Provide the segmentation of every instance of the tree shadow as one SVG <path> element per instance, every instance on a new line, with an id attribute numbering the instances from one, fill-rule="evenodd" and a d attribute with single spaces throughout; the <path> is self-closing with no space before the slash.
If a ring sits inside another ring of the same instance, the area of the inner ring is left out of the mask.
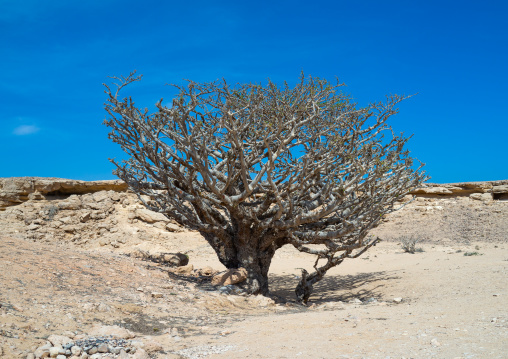
<path id="1" fill-rule="evenodd" d="M 383 293 L 380 289 L 386 284 L 387 281 L 401 278 L 391 273 L 382 270 L 381 272 L 361 273 L 354 275 L 335 275 L 325 276 L 321 281 L 314 285 L 314 291 L 309 300 L 312 303 L 336 302 L 338 301 L 347 302 L 355 299 L 359 299 L 363 302 L 371 298 L 382 301 Z M 270 293 L 278 297 L 283 301 L 287 301 L 292 302 L 296 300 L 295 289 L 299 281 L 299 277 L 292 275 L 282 275 L 270 274 L 269 278 L 270 284 Z"/>

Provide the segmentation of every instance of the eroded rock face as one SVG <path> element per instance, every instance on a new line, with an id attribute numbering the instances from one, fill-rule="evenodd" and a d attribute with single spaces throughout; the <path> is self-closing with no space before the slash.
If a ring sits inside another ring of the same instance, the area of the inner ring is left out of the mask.
<path id="1" fill-rule="evenodd" d="M 90 181 L 85 181 L 55 178 L 29 177 L 13 177 L 9 178 L 0 178 L 0 210 L 10 206 L 25 202 L 30 199 L 35 200 L 40 200 L 49 195 L 51 196 L 92 193 L 102 191 L 111 191 L 120 192 L 127 191 L 128 187 L 126 183 L 120 180 Z"/>
<path id="2" fill-rule="evenodd" d="M 126 184 L 120 181 L 102 181 L 88 182 L 49 178 L 0 178 L 0 211 L 0 224 L 4 233 L 42 242 L 54 241 L 73 244 L 85 247 L 101 247 L 106 250 L 113 249 L 130 252 L 137 246 L 147 249 L 146 243 L 155 244 L 172 240 L 184 235 L 187 230 L 162 214 L 150 211 L 144 207 L 137 196 L 128 190 Z M 397 231 L 413 228 L 408 217 L 420 221 L 427 221 L 429 228 L 434 228 L 434 237 L 457 238 L 467 239 L 476 236 L 490 236 L 495 242 L 504 235 L 505 227 L 493 226 L 489 223 L 503 216 L 504 206 L 508 200 L 508 180 L 502 181 L 443 184 L 430 184 L 424 188 L 417 189 L 403 198 L 396 206 L 405 206 L 404 210 L 393 213 L 382 220 L 384 225 L 372 232 L 386 237 L 382 229 L 396 227 Z M 488 210 L 489 216 L 483 215 Z"/>
<path id="3" fill-rule="evenodd" d="M 416 189 L 409 194 L 417 195 L 423 195 L 460 196 L 470 195 L 474 193 L 508 193 L 508 180 L 502 180 L 500 181 L 474 182 L 453 183 L 447 184 L 429 184 L 425 187 Z"/>
<path id="4" fill-rule="evenodd" d="M 44 200 L 48 197 L 64 197 L 71 196 L 59 204 L 60 208 L 70 210 L 80 210 L 81 205 L 75 195 L 90 194 L 88 208 L 99 209 L 104 207 L 103 202 L 120 201 L 120 194 L 129 191 L 126 183 L 120 180 L 90 181 L 85 181 L 55 178 L 31 177 L 13 177 L 9 178 L 0 178 L 0 211 L 8 207 L 22 203 L 29 200 Z M 508 199 L 508 179 L 500 181 L 452 183 L 448 184 L 428 184 L 424 187 L 414 190 L 409 194 L 419 196 L 468 196 L 472 194 L 491 194 L 493 199 Z M 171 222 L 164 215 L 139 208 L 132 216 L 148 223 L 158 223 L 165 224 Z M 488 199 L 488 195 L 480 197 L 484 200 Z M 177 231 L 172 226 L 169 231 Z M 478 195 L 472 198 L 479 199 Z"/>

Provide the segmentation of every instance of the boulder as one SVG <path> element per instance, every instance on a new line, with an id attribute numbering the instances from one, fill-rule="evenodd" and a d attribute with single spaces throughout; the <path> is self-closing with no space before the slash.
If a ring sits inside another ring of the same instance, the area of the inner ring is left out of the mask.
<path id="1" fill-rule="evenodd" d="M 165 253 L 161 255 L 161 261 L 165 263 L 175 267 L 186 266 L 189 262 L 189 257 L 186 255 L 182 253 Z"/>
<path id="2" fill-rule="evenodd" d="M 58 208 L 62 210 L 77 210 L 81 208 L 81 202 L 80 198 L 76 195 L 71 195 L 70 197 L 65 200 L 58 203 Z"/>
<path id="3" fill-rule="evenodd" d="M 493 197 L 491 193 L 472 193 L 469 197 L 474 200 L 487 201 L 492 201 L 493 199 Z"/>
<path id="4" fill-rule="evenodd" d="M 492 188 L 492 192 L 496 194 L 504 193 L 508 193 L 508 184 L 504 185 L 501 185 L 495 186 Z"/>
<path id="5" fill-rule="evenodd" d="M 184 229 L 178 225 L 173 223 L 167 223 L 164 228 L 170 232 L 180 232 L 184 231 Z"/>
<path id="6" fill-rule="evenodd" d="M 247 270 L 244 268 L 240 268 L 236 269 L 231 269 L 221 273 L 214 275 L 211 281 L 212 285 L 218 285 L 225 286 L 233 284 L 241 283 L 247 279 Z"/>
<path id="7" fill-rule="evenodd" d="M 48 336 L 47 340 L 53 344 L 53 346 L 58 347 L 56 346 L 62 347 L 67 344 L 72 343 L 73 343 L 73 340 L 70 338 L 66 336 L 60 335 L 53 335 L 55 334 Z"/>
<path id="8" fill-rule="evenodd" d="M 168 218 L 163 215 L 163 214 L 151 211 L 147 209 L 143 208 L 144 209 L 136 209 L 134 213 L 134 218 L 137 218 L 147 223 L 164 222 L 168 222 Z"/>
<path id="9" fill-rule="evenodd" d="M 181 275 L 189 275 L 193 272 L 194 268 L 192 264 L 187 265 L 174 268 L 171 269 L 171 272 Z"/>

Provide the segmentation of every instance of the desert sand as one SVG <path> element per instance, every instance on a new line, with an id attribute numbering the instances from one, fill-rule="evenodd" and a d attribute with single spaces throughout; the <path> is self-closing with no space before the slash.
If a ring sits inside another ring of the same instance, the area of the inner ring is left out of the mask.
<path id="1" fill-rule="evenodd" d="M 216 272 L 224 269 L 201 236 L 144 210 L 134 195 L 121 188 L 109 191 L 107 186 L 74 194 L 60 190 L 31 192 L 8 204 L 0 214 L 0 358 L 25 358 L 46 342 L 50 335 L 87 336 L 106 326 L 115 325 L 129 330 L 141 349 L 153 358 L 508 358 L 508 203 L 502 195 L 485 196 L 488 190 L 475 197 L 471 192 L 450 194 L 421 193 L 401 210 L 390 215 L 371 233 L 385 240 L 358 259 L 350 260 L 335 268 L 318 284 L 308 306 L 296 304 L 294 290 L 302 267 L 311 270 L 314 258 L 286 246 L 276 253 L 271 268 L 270 281 L 271 297 L 222 294 L 210 284 L 210 276 L 203 274 L 211 268 Z M 167 265 L 141 258 L 138 253 L 159 254 L 176 252 L 186 253 L 191 262 L 178 273 Z M 419 251 L 413 254 L 404 251 L 400 242 L 407 237 L 417 238 Z"/>

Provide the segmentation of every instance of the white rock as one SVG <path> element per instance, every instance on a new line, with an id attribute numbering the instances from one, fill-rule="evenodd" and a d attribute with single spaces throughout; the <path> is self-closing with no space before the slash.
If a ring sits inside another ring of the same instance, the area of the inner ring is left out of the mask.
<path id="1" fill-rule="evenodd" d="M 492 201 L 493 199 L 492 194 L 488 193 L 474 193 L 469 196 L 469 197 L 474 200 L 487 201 Z"/>
<path id="2" fill-rule="evenodd" d="M 49 350 L 50 357 L 54 358 L 58 356 L 61 352 L 62 349 L 63 351 L 63 348 L 59 346 L 54 346 L 56 347 L 51 347 Z"/>
<path id="3" fill-rule="evenodd" d="M 145 350 L 141 349 L 137 349 L 135 353 L 130 357 L 133 359 L 150 359 L 150 358 L 146 352 Z"/>
<path id="4" fill-rule="evenodd" d="M 168 231 L 173 232 L 181 232 L 184 230 L 181 227 L 175 224 L 171 223 L 167 223 L 165 227 Z"/>
<path id="5" fill-rule="evenodd" d="M 109 351 L 108 346 L 106 343 L 103 343 L 98 346 L 98 352 L 101 353 L 107 353 Z"/>
<path id="6" fill-rule="evenodd" d="M 237 269 L 230 269 L 224 272 L 219 273 L 214 276 L 211 281 L 212 285 L 219 285 L 223 286 L 240 283 L 247 279 L 247 270 L 244 268 L 239 268 Z"/>
<path id="7" fill-rule="evenodd" d="M 163 215 L 163 214 L 151 211 L 147 209 L 143 208 L 144 209 L 136 209 L 135 214 L 134 212 L 135 217 L 143 221 L 148 223 L 163 222 L 169 222 L 168 218 Z"/>
<path id="8" fill-rule="evenodd" d="M 71 347 L 71 353 L 76 356 L 79 356 L 82 352 L 82 348 L 78 346 L 75 346 Z"/>
<path id="9" fill-rule="evenodd" d="M 42 358 L 49 357 L 49 351 L 52 346 L 50 343 L 48 343 L 36 349 L 36 350 L 34 353 L 35 356 L 38 357 Z"/>
<path id="10" fill-rule="evenodd" d="M 403 300 L 403 298 L 399 297 L 395 297 L 397 298 L 393 298 L 393 302 L 397 303 L 401 303 Z"/>

